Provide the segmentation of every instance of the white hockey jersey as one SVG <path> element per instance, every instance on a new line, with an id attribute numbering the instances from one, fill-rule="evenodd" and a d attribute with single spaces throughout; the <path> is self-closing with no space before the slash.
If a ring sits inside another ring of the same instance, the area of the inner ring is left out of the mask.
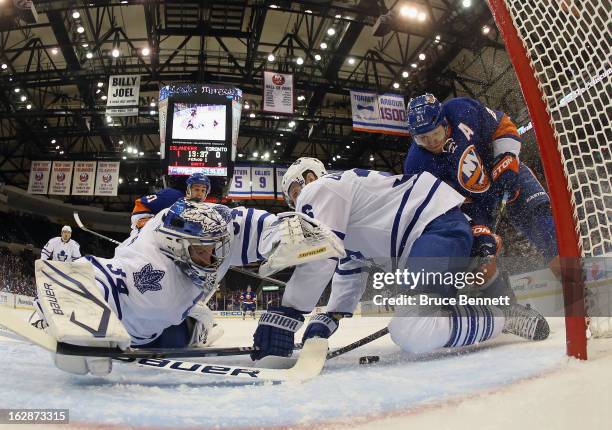
<path id="1" fill-rule="evenodd" d="M 107 259 L 90 256 L 83 257 L 93 264 L 97 284 L 103 292 L 105 299 L 121 321 L 132 338 L 132 345 L 141 345 L 151 342 L 159 336 L 165 328 L 181 323 L 195 304 L 202 299 L 208 300 L 231 265 L 242 265 L 264 259 L 263 255 L 271 249 L 270 240 L 260 239 L 263 230 L 276 220 L 276 216 L 264 211 L 239 207 L 232 210 L 232 221 L 229 225 L 230 231 L 229 253 L 217 272 L 217 282 L 214 287 L 207 291 L 195 285 L 179 268 L 174 262 L 160 252 L 156 242 L 155 230 L 162 222 L 162 217 L 169 209 L 164 209 L 143 227 L 137 235 L 133 235 L 116 248 L 114 258 Z"/>
<path id="2" fill-rule="evenodd" d="M 412 245 L 431 221 L 462 203 L 465 199 L 447 184 L 427 172 L 411 176 L 393 176 L 388 173 L 361 169 L 355 169 L 335 174 L 327 175 L 305 186 L 297 199 L 296 210 L 312 216 L 325 224 L 343 240 L 347 255 L 340 263 L 332 259 L 324 260 L 297 266 L 285 289 L 282 302 L 284 306 L 289 306 L 305 312 L 312 310 L 332 276 L 332 293 L 326 310 L 340 312 L 353 312 L 363 292 L 364 284 L 362 280 L 361 269 L 364 260 L 395 261 L 401 268 L 405 263 Z"/>
<path id="3" fill-rule="evenodd" d="M 46 243 L 41 252 L 41 260 L 50 260 L 66 262 L 71 262 L 81 257 L 80 250 L 80 245 L 75 241 L 71 239 L 67 242 L 62 241 L 62 237 L 54 237 Z"/>

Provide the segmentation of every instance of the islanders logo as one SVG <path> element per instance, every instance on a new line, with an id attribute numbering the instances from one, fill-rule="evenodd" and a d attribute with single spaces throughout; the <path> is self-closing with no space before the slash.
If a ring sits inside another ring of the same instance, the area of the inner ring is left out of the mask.
<path id="1" fill-rule="evenodd" d="M 80 181 L 83 182 L 84 182 L 88 181 L 89 177 L 89 174 L 87 173 L 81 173 L 79 177 Z"/>
<path id="2" fill-rule="evenodd" d="M 463 153 L 460 158 L 458 169 L 458 177 L 457 177 L 459 184 L 469 192 L 477 193 L 481 193 L 485 192 L 489 189 L 490 183 L 489 177 L 479 156 L 476 152 L 474 145 L 470 145 Z"/>
<path id="3" fill-rule="evenodd" d="M 61 172 L 59 172 L 56 176 L 57 182 L 63 182 L 66 178 L 66 177 L 65 173 Z"/>
<path id="4" fill-rule="evenodd" d="M 273 84 L 281 86 L 285 84 L 285 80 L 284 76 L 279 74 L 276 74 L 272 76 L 272 80 Z"/>
<path id="5" fill-rule="evenodd" d="M 107 183 L 111 182 L 112 178 L 112 175 L 107 173 L 102 176 L 102 181 L 106 183 Z"/>
<path id="6" fill-rule="evenodd" d="M 42 181 L 43 177 L 44 176 L 42 172 L 36 172 L 35 175 L 34 179 L 37 181 Z"/>

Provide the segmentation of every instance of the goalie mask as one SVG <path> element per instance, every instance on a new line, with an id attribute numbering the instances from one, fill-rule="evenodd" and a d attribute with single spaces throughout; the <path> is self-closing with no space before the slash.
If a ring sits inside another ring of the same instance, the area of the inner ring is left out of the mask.
<path id="1" fill-rule="evenodd" d="M 282 181 L 282 189 L 285 200 L 291 209 L 295 208 L 295 201 L 298 197 L 291 197 L 295 192 L 291 187 L 295 184 L 299 191 L 305 184 L 305 177 L 308 172 L 311 171 L 319 178 L 327 174 L 324 164 L 319 159 L 308 157 L 301 157 L 291 165 L 283 176 Z"/>
<path id="2" fill-rule="evenodd" d="M 224 258 L 229 252 L 228 246 L 229 238 L 228 224 L 231 217 L 230 209 L 222 205 L 212 205 L 191 200 L 180 199 L 173 205 L 163 217 L 163 224 L 158 227 L 156 231 L 159 246 L 162 253 L 174 261 L 187 276 L 196 284 L 206 290 L 212 289 L 215 284 L 218 267 L 222 264 Z"/>

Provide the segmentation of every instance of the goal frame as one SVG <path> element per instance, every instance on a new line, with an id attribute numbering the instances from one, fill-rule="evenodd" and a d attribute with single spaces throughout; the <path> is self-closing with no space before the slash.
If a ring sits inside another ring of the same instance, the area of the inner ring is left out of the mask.
<path id="1" fill-rule="evenodd" d="M 515 27 L 511 16 L 503 0 L 487 0 L 495 21 L 505 43 L 507 52 L 516 74 L 533 124 L 551 201 L 552 212 L 555 223 L 562 276 L 565 316 L 567 354 L 578 359 L 587 359 L 587 344 L 586 333 L 584 285 L 581 279 L 581 267 L 579 260 L 582 255 L 575 221 L 573 215 L 575 213 L 568 181 L 562 161 L 559 146 L 553 130 L 544 97 L 539 85 L 527 51 Z"/>

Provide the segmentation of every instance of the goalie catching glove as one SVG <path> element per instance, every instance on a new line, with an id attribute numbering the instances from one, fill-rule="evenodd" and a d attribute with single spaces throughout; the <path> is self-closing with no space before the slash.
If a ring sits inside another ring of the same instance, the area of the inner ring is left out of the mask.
<path id="1" fill-rule="evenodd" d="M 270 252 L 266 254 L 267 260 L 260 266 L 259 275 L 268 276 L 285 268 L 328 258 L 342 258 L 346 255 L 342 241 L 325 225 L 313 218 L 297 212 L 285 212 L 278 215 L 278 220 L 268 227 L 269 231 L 262 234 L 263 238 L 271 234 L 276 235 L 277 239 Z"/>

